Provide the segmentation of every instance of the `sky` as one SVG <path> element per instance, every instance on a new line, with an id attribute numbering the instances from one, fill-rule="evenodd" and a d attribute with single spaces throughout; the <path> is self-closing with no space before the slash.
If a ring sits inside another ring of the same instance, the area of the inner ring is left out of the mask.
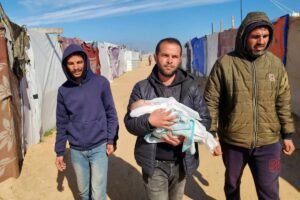
<path id="1" fill-rule="evenodd" d="M 220 21 L 222 21 L 222 30 L 231 28 L 231 19 L 234 15 L 234 26 L 238 27 L 247 13 L 253 11 L 262 11 L 267 13 L 270 19 L 274 20 L 283 15 L 293 12 L 300 12 L 300 0 L 0 0 L 3 8 L 10 20 L 20 25 L 25 25 L 29 28 L 34 27 L 55 27 L 64 29 L 62 36 L 71 38 L 78 37 L 86 41 L 93 41 L 108 42 L 120 45 L 125 45 L 129 48 L 139 50 L 145 52 L 153 52 L 158 41 L 163 38 L 168 37 L 174 37 L 179 39 L 182 44 L 195 37 L 201 37 L 205 35 L 211 34 L 213 28 L 215 33 L 220 30 Z"/>

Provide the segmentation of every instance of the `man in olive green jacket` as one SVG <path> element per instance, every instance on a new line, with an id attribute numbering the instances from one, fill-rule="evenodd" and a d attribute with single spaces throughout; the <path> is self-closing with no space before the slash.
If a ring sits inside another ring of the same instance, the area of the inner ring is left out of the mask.
<path id="1" fill-rule="evenodd" d="M 231 200 L 240 199 L 240 182 L 244 167 L 247 163 L 251 170 L 259 199 L 279 199 L 278 179 L 280 172 L 280 164 L 281 150 L 287 155 L 291 155 L 295 148 L 291 138 L 292 134 L 295 130 L 291 110 L 290 99 L 291 101 L 290 87 L 288 81 L 287 73 L 280 59 L 267 50 L 272 40 L 273 34 L 273 26 L 265 13 L 257 12 L 253 12 L 248 14 L 241 24 L 236 37 L 236 41 L 235 50 L 219 58 L 216 62 L 212 70 L 207 83 L 204 95 L 206 101 L 212 118 L 212 123 L 210 131 L 217 133 L 221 143 L 223 153 L 222 157 L 226 169 L 225 174 L 225 187 L 224 187 L 226 198 Z M 278 141 L 282 138 L 282 144 Z"/>

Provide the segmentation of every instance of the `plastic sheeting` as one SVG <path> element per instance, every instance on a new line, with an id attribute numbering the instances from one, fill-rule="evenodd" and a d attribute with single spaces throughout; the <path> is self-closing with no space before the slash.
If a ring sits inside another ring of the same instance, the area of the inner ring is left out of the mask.
<path id="1" fill-rule="evenodd" d="M 285 16 L 280 17 L 277 21 L 273 23 L 274 25 L 274 29 L 273 40 L 268 50 L 280 58 L 285 65 L 286 63 L 286 57 L 287 39 L 289 15 L 285 15 Z"/>
<path id="2" fill-rule="evenodd" d="M 193 54 L 192 50 L 191 43 L 189 40 L 184 46 L 185 52 L 184 54 L 186 54 L 185 68 L 183 65 L 182 68 L 184 69 L 188 72 L 192 72 L 192 61 L 193 57 L 192 53 Z"/>
<path id="3" fill-rule="evenodd" d="M 25 64 L 25 72 L 20 84 L 20 89 L 22 100 L 22 111 L 23 117 L 22 115 L 23 125 L 23 149 L 25 152 L 30 144 L 35 144 L 39 143 L 42 135 L 41 107 L 39 99 L 38 90 L 38 85 L 36 72 L 34 64 L 34 59 L 33 50 L 30 44 L 30 48 L 26 52 L 29 58 L 30 58 L 30 62 Z"/>
<path id="4" fill-rule="evenodd" d="M 110 82 L 113 80 L 111 68 L 109 54 L 108 46 L 107 44 L 98 42 L 99 55 L 101 67 L 101 75 L 102 75 L 107 78 Z"/>
<path id="5" fill-rule="evenodd" d="M 62 51 L 56 37 L 50 37 L 46 34 L 31 30 L 28 31 L 30 38 L 30 42 L 32 47 L 34 59 L 34 63 L 31 64 L 35 69 L 37 85 L 37 89 L 38 93 L 36 97 L 39 101 L 41 112 L 41 119 L 42 125 L 41 130 L 43 134 L 50 129 L 55 128 L 56 114 L 56 110 L 57 92 L 58 88 L 66 79 L 61 66 Z"/>
<path id="6" fill-rule="evenodd" d="M 187 69 L 187 65 L 188 59 L 187 55 L 188 57 L 187 52 L 187 50 L 184 48 L 182 52 L 182 59 L 180 68 L 184 70 L 185 72 Z"/>
<path id="7" fill-rule="evenodd" d="M 133 54 L 132 56 L 132 51 L 126 50 L 128 51 L 125 51 L 124 57 L 126 61 L 126 71 L 130 71 L 133 70 L 134 67 L 132 61 Z"/>
<path id="8" fill-rule="evenodd" d="M 291 84 L 292 104 L 292 111 L 298 116 L 300 116 L 300 92 L 299 88 L 300 84 L 300 59 L 299 55 L 300 39 L 300 17 L 290 17 L 289 20 L 289 27 L 287 45 L 288 49 L 287 50 L 287 60 L 286 67 L 289 78 L 290 86 Z"/>
<path id="9" fill-rule="evenodd" d="M 237 33 L 237 29 L 232 29 L 228 30 L 223 31 L 225 32 L 221 32 L 219 33 L 218 46 L 218 57 L 219 57 L 228 53 L 234 50 L 235 46 L 236 35 Z"/>
<path id="10" fill-rule="evenodd" d="M 125 57 L 126 49 L 124 48 L 120 48 L 118 59 L 119 61 L 119 75 L 117 76 L 120 76 L 125 72 L 127 71 L 127 62 Z"/>
<path id="11" fill-rule="evenodd" d="M 207 67 L 206 76 L 209 76 L 211 70 L 218 57 L 218 33 L 213 33 L 212 35 L 208 35 L 207 38 Z"/>
<path id="12" fill-rule="evenodd" d="M 99 51 L 98 47 L 97 42 L 88 43 L 84 42 L 81 45 L 81 46 L 87 55 L 90 62 L 91 69 L 95 74 L 99 75 L 101 74 L 100 65 L 99 55 Z"/>
<path id="13" fill-rule="evenodd" d="M 200 38 L 193 38 L 191 41 L 192 46 L 193 50 L 193 58 L 192 65 L 193 69 L 197 72 L 199 72 L 203 75 L 205 74 L 206 66 L 205 62 L 206 48 L 206 42 L 204 38 L 204 37 Z"/>
<path id="14" fill-rule="evenodd" d="M 21 157 L 19 149 L 20 139 L 20 101 L 18 93 L 18 81 L 15 76 L 12 72 L 9 66 L 5 34 L 5 29 L 1 22 L 0 24 L 0 86 L 0 182 L 1 182 L 11 177 L 15 177 L 19 176 L 19 165 L 18 165 L 20 157 Z"/>
<path id="15" fill-rule="evenodd" d="M 60 36 L 58 36 L 58 40 L 61 45 L 62 52 L 71 44 L 76 44 L 80 46 L 83 42 L 80 38 L 68 38 Z"/>
<path id="16" fill-rule="evenodd" d="M 136 51 L 132 51 L 132 59 L 130 60 L 132 63 L 132 65 L 133 69 L 138 67 L 140 65 L 138 65 L 141 60 L 140 52 Z"/>
<path id="17" fill-rule="evenodd" d="M 119 62 L 118 57 L 119 59 L 119 53 L 120 49 L 117 47 L 110 46 L 109 48 L 109 52 L 110 62 L 112 70 L 112 77 L 114 78 L 118 77 L 121 72 L 120 71 Z"/>

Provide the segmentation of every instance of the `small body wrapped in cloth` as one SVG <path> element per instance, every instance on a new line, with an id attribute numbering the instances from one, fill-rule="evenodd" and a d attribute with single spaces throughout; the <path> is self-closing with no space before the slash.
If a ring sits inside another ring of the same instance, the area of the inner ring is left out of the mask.
<path id="1" fill-rule="evenodd" d="M 171 110 L 171 115 L 176 116 L 175 123 L 171 126 L 172 130 L 168 130 L 163 128 L 157 128 L 151 133 L 147 134 L 144 138 L 148 143 L 152 143 L 165 142 L 160 138 L 168 133 L 170 133 L 175 136 L 184 136 L 185 138 L 182 149 L 183 152 L 189 150 L 191 154 L 195 154 L 195 142 L 202 143 L 206 146 L 211 153 L 213 152 L 218 143 L 215 139 L 212 134 L 207 131 L 205 127 L 200 123 L 201 119 L 199 113 L 188 107 L 178 102 L 172 97 L 166 98 L 161 97 L 150 100 L 139 100 L 133 103 L 131 110 L 130 117 L 138 117 L 145 114 L 153 112 L 154 110 L 163 108 L 167 110 Z"/>

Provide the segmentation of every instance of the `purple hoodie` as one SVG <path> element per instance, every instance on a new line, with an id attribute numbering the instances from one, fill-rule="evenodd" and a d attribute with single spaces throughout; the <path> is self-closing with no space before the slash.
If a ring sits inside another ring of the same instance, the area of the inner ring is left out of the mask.
<path id="1" fill-rule="evenodd" d="M 63 70 L 68 80 L 58 89 L 56 119 L 57 134 L 56 136 L 55 151 L 58 156 L 64 155 L 67 139 L 71 148 L 82 151 L 86 150 L 90 150 L 104 143 L 115 144 L 118 138 L 118 120 L 109 82 L 105 77 L 96 75 L 91 71 L 89 62 L 87 56 L 81 47 L 72 43 L 64 51 L 62 64 Z M 66 62 L 66 58 L 75 53 L 79 53 L 83 56 L 85 63 L 85 68 L 81 83 L 77 83 L 69 73 L 65 64 Z"/>

